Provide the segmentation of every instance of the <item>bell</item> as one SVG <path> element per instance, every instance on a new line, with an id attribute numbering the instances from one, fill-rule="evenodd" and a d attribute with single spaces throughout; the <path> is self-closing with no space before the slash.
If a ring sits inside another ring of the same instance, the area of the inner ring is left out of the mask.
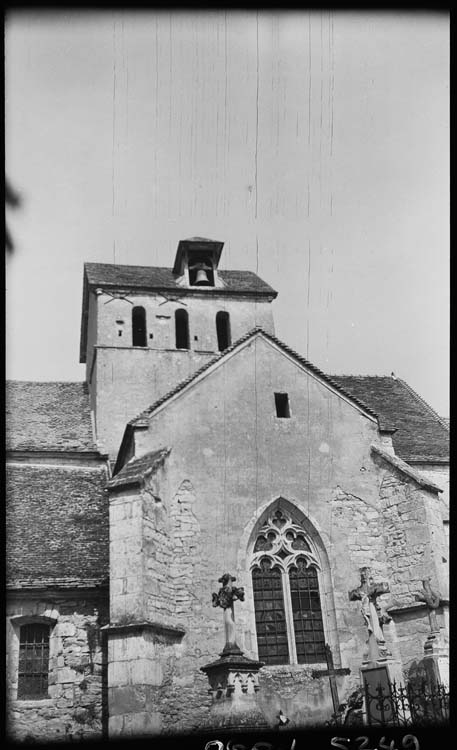
<path id="1" fill-rule="evenodd" d="M 208 285 L 210 282 L 209 278 L 205 270 L 201 268 L 197 272 L 194 284 L 197 285 Z"/>

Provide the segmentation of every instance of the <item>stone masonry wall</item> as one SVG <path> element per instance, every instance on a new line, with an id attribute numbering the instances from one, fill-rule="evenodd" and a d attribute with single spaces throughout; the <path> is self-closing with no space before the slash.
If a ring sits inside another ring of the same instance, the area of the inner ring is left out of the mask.
<path id="1" fill-rule="evenodd" d="M 157 698 L 157 708 L 161 712 L 163 732 L 190 731 L 201 726 L 207 714 L 211 700 L 208 694 L 208 686 L 207 677 L 199 671 L 195 658 L 200 658 L 205 651 L 207 629 L 204 622 L 205 603 L 195 582 L 210 581 L 213 575 L 208 558 L 201 552 L 205 542 L 201 535 L 201 525 L 194 512 L 196 497 L 192 483 L 188 480 L 182 481 L 172 499 L 170 507 L 170 527 L 172 535 L 172 562 L 169 573 L 174 585 L 175 606 L 174 610 L 176 623 L 184 627 L 186 632 L 182 641 L 169 656 L 165 666 L 163 683 Z M 208 651 L 208 661 L 212 654 Z"/>
<path id="2" fill-rule="evenodd" d="M 134 619 L 144 619 L 143 602 L 143 569 L 142 546 L 142 498 L 129 492 L 121 497 L 116 497 L 110 501 L 109 513 L 110 523 L 110 623 L 120 623 Z"/>
<path id="3" fill-rule="evenodd" d="M 195 582 L 212 575 L 209 571 L 202 572 L 200 526 L 192 507 L 195 501 L 193 487 L 189 481 L 183 480 L 167 508 L 158 493 L 158 480 L 146 480 L 142 493 L 115 499 L 112 503 L 112 538 L 111 575 L 117 589 L 122 590 L 121 581 L 129 566 L 139 568 L 139 561 L 136 554 L 139 539 L 127 538 L 135 531 L 141 535 L 140 544 L 144 553 L 144 570 L 137 583 L 130 579 L 129 594 L 111 593 L 111 622 L 123 623 L 124 629 L 109 634 L 108 649 L 109 673 L 109 736 L 138 736 L 158 733 L 173 733 L 198 727 L 207 713 L 210 702 L 206 677 L 195 668 L 195 653 L 205 653 L 205 628 L 198 624 L 202 618 L 202 603 L 195 593 Z M 184 628 L 181 634 L 145 626 L 133 625 L 145 620 Z M 118 544 L 132 544 L 133 556 L 124 558 L 126 547 Z M 144 597 L 136 590 L 143 581 Z"/>
<path id="4" fill-rule="evenodd" d="M 204 575 L 201 551 L 201 531 L 200 524 L 193 511 L 193 506 L 195 502 L 195 495 L 192 485 L 188 480 L 184 480 L 174 496 L 170 511 L 170 518 L 173 536 L 173 548 L 170 575 L 174 585 L 175 614 L 176 620 L 186 626 L 190 625 L 195 615 L 201 613 L 202 605 L 193 593 L 193 581 L 201 580 Z"/>
<path id="5" fill-rule="evenodd" d="M 423 664 L 423 647 L 430 632 L 430 628 L 429 619 L 426 607 L 424 606 L 400 615 L 395 614 L 395 629 L 398 642 L 398 646 L 401 652 L 404 675 L 413 676 L 421 664 Z M 439 614 L 438 619 L 441 626 L 443 625 L 442 618 Z"/>
<path id="6" fill-rule="evenodd" d="M 155 483 L 147 482 L 142 492 L 143 524 L 143 547 L 145 564 L 144 577 L 144 605 L 147 619 L 169 624 L 174 624 L 175 597 L 172 571 L 173 563 L 173 547 L 171 537 L 169 511 L 161 498 L 157 493 Z"/>
<path id="7" fill-rule="evenodd" d="M 107 592 L 85 593 L 74 591 L 40 597 L 24 594 L 11 596 L 7 606 L 7 674 L 8 734 L 11 739 L 20 741 L 32 738 L 41 742 L 57 740 L 94 739 L 101 737 L 106 710 L 102 671 L 106 668 L 100 633 L 100 624 L 106 622 L 108 614 Z M 19 641 L 20 624 L 32 621 L 39 622 L 40 617 L 50 618 L 49 665 L 48 698 L 37 700 L 17 700 Z"/>
<path id="8" fill-rule="evenodd" d="M 380 495 L 383 505 L 383 534 L 386 553 L 389 563 L 389 575 L 391 582 L 392 604 L 399 606 L 411 604 L 414 600 L 414 596 L 422 587 L 422 580 L 430 575 L 435 586 L 441 587 L 444 573 L 442 560 L 438 557 L 445 544 L 444 532 L 440 523 L 438 500 L 411 483 L 389 472 L 383 478 L 380 490 Z"/>
<path id="9" fill-rule="evenodd" d="M 350 667 L 355 677 L 347 682 L 355 689 L 358 679 L 358 671 L 362 655 L 356 645 L 367 641 L 367 634 L 358 603 L 349 601 L 349 590 L 360 586 L 360 580 L 357 576 L 361 567 L 370 567 L 374 580 L 388 580 L 388 569 L 382 533 L 382 519 L 379 510 L 374 503 L 362 497 L 356 496 L 337 486 L 332 497 L 332 511 L 331 522 L 334 545 L 333 559 L 335 563 L 332 570 L 338 633 L 342 655 L 342 661 Z M 354 570 L 353 578 L 348 579 L 347 573 L 348 569 Z M 388 597 L 382 596 L 379 603 L 385 604 Z M 338 560 L 344 560 L 344 564 L 338 564 Z"/>
<path id="10" fill-rule="evenodd" d="M 414 468 L 427 478 L 436 484 L 444 491 L 439 496 L 442 506 L 443 521 L 444 520 L 449 518 L 449 503 L 450 479 L 449 464 L 435 464 L 427 463 L 425 464 L 415 463 Z"/>
<path id="11" fill-rule="evenodd" d="M 168 638 L 144 632 L 121 638 L 113 646 L 110 659 L 117 660 L 116 679 L 121 678 L 116 688 L 110 678 L 110 736 L 131 736 L 190 732 L 204 723 L 210 703 L 206 678 L 200 673 L 199 667 L 213 660 L 223 645 L 221 612 L 215 611 L 215 617 L 208 618 L 209 582 L 216 577 L 205 549 L 200 518 L 194 513 L 198 497 L 190 480 L 182 480 L 168 503 L 159 499 L 159 494 L 166 498 L 167 477 L 163 475 L 160 490 L 158 480 L 154 482 L 155 511 L 143 501 L 143 509 L 148 519 L 143 528 L 145 536 L 162 533 L 161 542 L 147 552 L 147 576 L 157 579 L 158 596 L 163 593 L 160 613 L 151 595 L 147 599 L 150 617 L 161 621 L 163 617 L 185 628 L 185 635 L 173 643 Z M 411 481 L 403 481 L 388 469 L 377 474 L 379 490 L 378 499 L 357 496 L 337 485 L 331 498 L 331 555 L 338 634 L 343 664 L 351 669 L 349 675 L 337 677 L 341 702 L 359 685 L 359 670 L 367 635 L 359 602 L 349 602 L 348 592 L 359 585 L 357 573 L 361 567 L 370 566 L 375 580 L 389 580 L 391 593 L 380 598 L 380 603 L 385 606 L 402 597 L 404 580 L 408 580 L 409 602 L 422 572 L 421 559 L 433 560 L 428 540 L 412 544 L 416 528 L 410 522 L 413 507 L 418 518 L 430 493 L 423 492 Z M 280 708 L 296 726 L 319 724 L 333 712 L 327 677 L 312 678 L 313 665 L 268 666 L 261 669 L 259 700 L 273 727 Z M 413 616 L 413 632 L 394 622 L 385 627 L 386 642 L 394 657 L 401 656 L 406 669 L 411 666 L 413 657 L 420 658 L 417 636 L 426 632 L 422 611 Z M 355 571 L 354 577 L 348 578 L 347 570 Z M 169 588 L 175 595 L 167 599 Z M 404 557 L 406 565 L 397 567 Z M 407 575 L 412 566 L 414 576 Z"/>
<path id="12" fill-rule="evenodd" d="M 276 667 L 266 666 L 262 668 L 259 674 L 259 703 L 267 716 L 277 719 L 280 709 L 289 720 L 288 729 L 292 730 L 299 727 L 304 723 L 308 726 L 321 725 L 323 717 L 330 717 L 334 711 L 329 686 L 328 677 L 320 678 L 313 678 L 311 665 L 290 666 Z M 336 677 L 339 696 L 346 694 L 349 676 L 342 676 Z"/>
<path id="13" fill-rule="evenodd" d="M 383 517 L 383 534 L 388 562 L 388 574 L 391 588 L 390 605 L 397 610 L 394 615 L 394 624 L 398 650 L 406 673 L 417 668 L 423 656 L 423 646 L 430 631 L 429 619 L 426 607 L 418 604 L 414 597 L 422 588 L 423 579 L 430 577 L 433 588 L 438 589 L 443 596 L 447 596 L 448 569 L 445 532 L 442 525 L 441 500 L 437 494 L 425 491 L 413 482 L 406 481 L 399 472 L 387 470 L 383 476 L 380 489 Z M 446 640 L 444 617 L 442 613 L 437 617 Z"/>

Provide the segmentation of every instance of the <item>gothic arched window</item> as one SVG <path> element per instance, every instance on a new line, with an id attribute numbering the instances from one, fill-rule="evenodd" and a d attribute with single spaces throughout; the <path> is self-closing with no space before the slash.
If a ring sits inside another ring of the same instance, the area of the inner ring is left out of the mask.
<path id="1" fill-rule="evenodd" d="M 141 306 L 135 306 L 132 310 L 132 346 L 146 347 L 147 343 L 146 328 L 146 317 L 145 308 Z"/>
<path id="2" fill-rule="evenodd" d="M 260 529 L 255 542 L 251 564 L 258 649 L 258 658 L 267 664 L 312 663 L 325 661 L 325 639 L 319 589 L 318 575 L 319 563 L 307 539 L 305 530 L 299 525 L 283 510 L 277 508 Z"/>
<path id="3" fill-rule="evenodd" d="M 217 333 L 218 347 L 219 351 L 223 351 L 229 347 L 231 343 L 229 313 L 223 311 L 219 311 L 216 315 L 216 329 Z"/>
<path id="4" fill-rule="evenodd" d="M 186 310 L 182 309 L 175 310 L 175 323 L 176 345 L 176 349 L 189 349 L 189 333 L 188 314 Z"/>

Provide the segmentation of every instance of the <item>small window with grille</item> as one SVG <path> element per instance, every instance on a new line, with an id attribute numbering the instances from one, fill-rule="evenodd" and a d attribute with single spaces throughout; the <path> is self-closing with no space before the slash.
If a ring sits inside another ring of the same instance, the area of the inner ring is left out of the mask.
<path id="1" fill-rule="evenodd" d="M 303 528 L 292 520 L 286 511 L 277 508 L 259 531 L 254 546 L 252 562 L 252 575 L 256 628 L 259 659 L 267 664 L 296 664 L 326 662 L 325 640 L 318 579 L 319 562 L 312 550 Z"/>
<path id="2" fill-rule="evenodd" d="M 29 699 L 43 699 L 48 697 L 49 648 L 49 642 L 50 628 L 49 624 L 37 623 L 29 623 L 21 626 L 20 630 L 18 684 L 17 698 L 22 700 Z"/>

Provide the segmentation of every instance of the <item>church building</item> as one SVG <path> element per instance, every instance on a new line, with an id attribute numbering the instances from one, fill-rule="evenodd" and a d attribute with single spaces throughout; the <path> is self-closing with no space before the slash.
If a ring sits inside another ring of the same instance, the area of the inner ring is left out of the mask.
<path id="1" fill-rule="evenodd" d="M 188 733 L 219 726 L 232 695 L 254 701 L 265 728 L 276 729 L 282 715 L 293 729 L 323 725 L 349 696 L 360 686 L 364 665 L 388 663 L 390 678 L 406 682 L 423 668 L 425 644 L 430 635 L 429 606 L 421 594 L 428 581 L 437 598 L 433 610 L 443 654 L 448 642 L 448 425 L 406 382 L 394 376 L 327 375 L 275 336 L 273 315 L 274 289 L 252 272 L 219 269 L 223 243 L 197 237 L 179 242 L 173 268 L 85 263 L 83 281 L 80 360 L 86 367 L 85 383 L 8 382 L 7 387 L 7 666 L 8 730 L 12 738 L 37 740 L 111 738 Z M 237 648 L 224 660 L 228 616 L 219 593 L 221 579 L 242 591 L 233 605 Z M 212 680 L 214 662 L 223 675 Z"/>

